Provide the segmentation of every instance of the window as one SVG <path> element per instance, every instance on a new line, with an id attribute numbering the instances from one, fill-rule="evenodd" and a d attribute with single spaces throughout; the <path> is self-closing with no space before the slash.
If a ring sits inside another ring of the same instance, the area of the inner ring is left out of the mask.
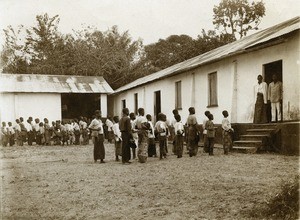
<path id="1" fill-rule="evenodd" d="M 122 103 L 122 109 L 126 108 L 126 100 L 125 99 L 121 101 Z"/>
<path id="2" fill-rule="evenodd" d="M 175 82 L 175 109 L 182 109 L 182 104 L 181 89 L 181 81 L 177 81 L 179 82 Z"/>
<path id="3" fill-rule="evenodd" d="M 134 96 L 134 110 L 135 114 L 138 114 L 138 93 L 135 93 Z"/>
<path id="4" fill-rule="evenodd" d="M 217 93 L 217 72 L 215 72 L 213 73 L 208 74 L 208 90 L 209 88 L 208 95 L 208 107 L 218 106 Z"/>

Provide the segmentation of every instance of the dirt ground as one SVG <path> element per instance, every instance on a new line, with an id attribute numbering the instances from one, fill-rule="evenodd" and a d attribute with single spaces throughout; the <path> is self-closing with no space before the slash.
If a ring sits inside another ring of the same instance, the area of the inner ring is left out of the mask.
<path id="1" fill-rule="evenodd" d="M 298 157 L 269 154 L 246 154 L 234 153 L 224 156 L 221 148 L 215 149 L 215 156 L 209 156 L 203 153 L 201 147 L 198 156 L 190 158 L 186 153 L 182 158 L 178 159 L 170 153 L 170 145 L 168 158 L 161 161 L 157 158 L 148 158 L 148 162 L 144 164 L 134 161 L 129 165 L 123 165 L 119 162 L 114 161 L 114 148 L 112 144 L 105 144 L 106 152 L 106 163 L 102 164 L 93 162 L 93 146 L 39 146 L 11 147 L 1 148 L 1 219 L 173 219 L 248 219 L 255 207 L 264 207 L 266 203 L 278 190 L 283 181 L 294 177 L 298 172 Z"/>

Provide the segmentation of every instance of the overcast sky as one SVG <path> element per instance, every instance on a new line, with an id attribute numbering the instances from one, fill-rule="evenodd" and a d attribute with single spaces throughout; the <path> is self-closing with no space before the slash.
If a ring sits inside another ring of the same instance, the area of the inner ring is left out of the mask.
<path id="1" fill-rule="evenodd" d="M 82 29 L 82 25 L 92 25 L 103 31 L 116 24 L 121 31 L 128 30 L 133 39 L 142 38 L 145 45 L 156 41 L 161 38 L 165 38 L 173 34 L 186 34 L 195 38 L 201 31 L 201 29 L 209 30 L 215 28 L 212 24 L 213 12 L 213 6 L 219 4 L 220 0 L 75 0 L 0 0 L 0 26 L 1 30 L 9 25 L 16 26 L 22 24 L 27 27 L 35 26 L 35 16 L 39 14 L 47 13 L 51 16 L 59 14 L 60 18 L 59 31 L 63 33 L 71 33 L 72 29 L 78 30 Z M 266 15 L 261 22 L 260 29 L 266 28 L 296 16 L 300 16 L 300 0 L 264 0 L 266 8 Z M 3 42 L 3 34 L 1 31 L 1 45 Z"/>

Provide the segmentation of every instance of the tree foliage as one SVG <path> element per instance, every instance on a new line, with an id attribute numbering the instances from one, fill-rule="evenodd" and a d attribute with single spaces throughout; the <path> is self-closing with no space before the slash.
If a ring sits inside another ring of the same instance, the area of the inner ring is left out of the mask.
<path id="1" fill-rule="evenodd" d="M 248 30 L 257 30 L 260 23 L 261 19 L 265 14 L 265 7 L 263 1 L 255 2 L 254 1 L 250 4 L 247 0 L 222 0 L 218 6 L 214 6 L 213 11 L 214 12 L 213 23 L 217 29 L 221 29 L 222 33 L 226 34 L 230 34 L 233 36 L 241 38 L 247 35 Z"/>
<path id="2" fill-rule="evenodd" d="M 155 72 L 191 58 L 209 51 L 225 44 L 232 42 L 235 39 L 231 37 L 231 35 L 225 34 L 217 35 L 215 31 L 210 30 L 208 31 L 202 30 L 201 34 L 195 40 L 189 36 L 185 35 L 172 35 L 165 39 L 161 39 L 156 43 L 145 46 L 145 56 L 143 60 L 145 65 L 144 68 L 144 73 L 150 73 Z"/>
<path id="3" fill-rule="evenodd" d="M 106 31 L 102 32 L 96 29 L 88 27 L 80 31 L 76 31 L 72 34 L 63 35 L 58 32 L 59 16 L 49 17 L 48 14 L 36 16 L 37 25 L 26 30 L 26 35 L 23 44 L 18 44 L 18 39 L 22 37 L 19 30 L 16 32 L 11 26 L 4 30 L 6 37 L 6 41 L 1 54 L 1 59 L 4 65 L 3 71 L 9 73 L 59 74 L 72 75 L 92 75 L 103 76 L 113 88 L 117 88 L 127 82 L 140 76 L 133 71 L 136 67 L 135 60 L 141 49 L 143 43 L 139 40 L 133 42 L 128 32 L 120 33 L 116 25 Z"/>

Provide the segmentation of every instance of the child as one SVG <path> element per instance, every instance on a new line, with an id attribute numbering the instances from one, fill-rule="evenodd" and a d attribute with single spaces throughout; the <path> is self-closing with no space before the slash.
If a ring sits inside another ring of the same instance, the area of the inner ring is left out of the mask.
<path id="1" fill-rule="evenodd" d="M 136 127 L 136 117 L 135 113 L 131 112 L 129 115 L 132 129 L 132 136 L 136 146 L 138 146 L 138 135 L 137 131 L 138 131 Z M 130 148 L 132 149 L 133 159 L 137 158 L 136 157 L 136 148 Z"/>
<path id="2" fill-rule="evenodd" d="M 80 125 L 82 132 L 82 137 L 83 141 L 82 143 L 83 145 L 87 145 L 89 142 L 89 133 L 87 127 L 87 118 L 85 117 L 84 116 L 82 122 L 81 120 L 81 125 Z"/>
<path id="3" fill-rule="evenodd" d="M 7 128 L 9 137 L 8 140 L 9 138 L 9 145 L 12 146 L 15 144 L 15 132 L 11 122 L 8 122 L 8 130 Z"/>
<path id="4" fill-rule="evenodd" d="M 207 131 L 208 150 L 209 154 L 209 155 L 213 155 L 214 140 L 215 136 L 215 130 L 214 125 L 212 121 L 213 119 L 213 115 L 211 114 L 208 115 L 209 120 L 206 123 L 205 127 Z"/>
<path id="5" fill-rule="evenodd" d="M 228 119 L 229 114 L 228 113 L 225 109 L 222 113 L 224 117 L 224 119 L 222 121 L 222 125 L 223 133 L 222 131 L 223 137 L 223 144 L 224 154 L 227 155 L 232 146 L 232 140 L 231 135 L 234 131 L 232 127 L 231 129 L 231 125 Z"/>
<path id="6" fill-rule="evenodd" d="M 45 141 L 45 145 L 51 145 L 51 140 L 52 132 L 51 128 L 49 124 L 49 122 L 47 118 L 44 118 L 44 129 L 45 135 L 44 133 Z"/>
<path id="7" fill-rule="evenodd" d="M 75 141 L 74 129 L 73 128 L 71 121 L 67 121 L 65 127 L 66 125 L 66 129 L 68 133 L 69 141 L 68 139 L 69 145 L 73 145 Z"/>
<path id="8" fill-rule="evenodd" d="M 163 157 L 166 158 L 166 149 L 167 131 L 167 127 L 165 122 L 164 121 L 164 115 L 163 113 L 159 113 L 157 117 L 158 120 L 155 125 L 155 129 L 158 134 L 159 140 L 160 157 L 160 161 Z"/>
<path id="9" fill-rule="evenodd" d="M 122 156 L 122 141 L 121 132 L 119 128 L 119 120 L 118 116 L 114 116 L 113 119 L 114 123 L 112 127 L 113 135 L 114 133 L 115 145 L 115 151 L 116 161 L 120 161 L 119 158 L 119 156 Z"/>
<path id="10" fill-rule="evenodd" d="M 105 122 L 105 124 L 107 127 L 107 138 L 109 143 L 112 143 L 112 141 L 114 138 L 114 133 L 112 129 L 113 125 L 113 122 L 112 122 L 110 117 L 108 117 Z"/>
<path id="11" fill-rule="evenodd" d="M 40 139 L 40 144 L 43 145 L 45 144 L 46 137 L 45 136 L 45 129 L 44 124 L 45 123 L 41 122 L 39 124 L 39 131 L 37 135 L 41 137 L 39 137 Z"/>
<path id="12" fill-rule="evenodd" d="M 168 152 L 168 139 L 170 135 L 169 132 L 170 134 L 169 129 L 167 121 L 167 118 L 165 114 L 161 114 L 164 115 L 162 117 L 162 121 L 165 122 L 166 134 L 165 149 L 166 155 Z"/>
<path id="13" fill-rule="evenodd" d="M 2 122 L 1 132 L 1 136 L 2 146 L 5 147 L 7 146 L 8 142 L 8 134 L 6 124 L 5 122 Z"/>
<path id="14" fill-rule="evenodd" d="M 206 123 L 208 120 L 208 116 L 210 113 L 209 111 L 205 111 L 205 113 L 204 113 L 206 117 L 205 118 L 203 121 L 202 128 L 203 126 L 203 136 L 204 148 L 204 152 L 207 153 L 208 153 L 207 138 L 207 130 L 205 128 Z"/>
<path id="15" fill-rule="evenodd" d="M 155 156 L 155 157 L 157 156 L 156 151 L 155 137 L 154 132 L 154 128 L 152 122 L 152 118 L 150 114 L 147 114 L 146 117 L 148 122 L 150 126 L 150 128 L 148 132 L 148 157 L 152 157 Z"/>
<path id="16" fill-rule="evenodd" d="M 181 117 L 178 113 L 178 115 L 175 115 L 176 123 L 174 124 L 175 134 L 175 145 L 176 145 L 175 149 L 178 151 L 176 153 L 177 157 L 177 158 L 181 158 L 183 153 L 183 145 L 184 131 L 184 127 L 182 122 L 181 121 Z"/>
<path id="17" fill-rule="evenodd" d="M 17 143 L 18 146 L 23 146 L 23 138 L 21 132 L 21 128 L 19 119 L 16 119 L 16 124 L 14 128 L 15 130 L 15 136 Z"/>
<path id="18" fill-rule="evenodd" d="M 61 122 L 61 127 L 60 125 L 61 129 L 61 136 L 62 146 L 66 145 L 65 144 L 65 142 L 67 146 L 68 145 L 69 135 L 68 136 L 67 126 L 66 128 L 65 122 Z"/>
<path id="19" fill-rule="evenodd" d="M 80 129 L 78 122 L 77 118 L 76 120 L 75 118 L 73 121 L 73 126 L 75 138 L 75 145 L 79 145 L 80 143 L 80 138 L 81 134 Z"/>

